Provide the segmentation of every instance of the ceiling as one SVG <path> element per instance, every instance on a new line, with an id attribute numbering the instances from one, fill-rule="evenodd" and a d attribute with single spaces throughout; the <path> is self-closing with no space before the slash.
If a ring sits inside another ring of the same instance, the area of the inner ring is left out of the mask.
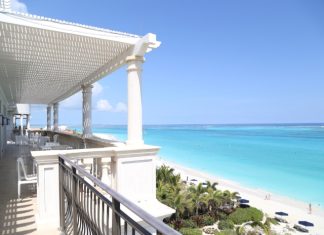
<path id="1" fill-rule="evenodd" d="M 62 100 L 81 90 L 81 85 L 86 84 L 91 84 L 124 65 L 127 56 L 131 55 L 139 42 L 142 42 L 144 37 L 102 29 L 29 15 L 6 12 L 1 11 L 0 14 L 0 85 L 9 103 L 52 104 Z M 156 44 L 151 48 L 156 48 L 159 44 L 154 37 L 153 44 L 151 41 L 149 45 Z"/>

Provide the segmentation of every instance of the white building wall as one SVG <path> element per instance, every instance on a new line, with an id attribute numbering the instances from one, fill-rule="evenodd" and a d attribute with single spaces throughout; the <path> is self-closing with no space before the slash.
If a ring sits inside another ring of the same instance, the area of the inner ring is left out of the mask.
<path id="1" fill-rule="evenodd" d="M 17 104 L 17 114 L 30 114 L 30 104 Z"/>

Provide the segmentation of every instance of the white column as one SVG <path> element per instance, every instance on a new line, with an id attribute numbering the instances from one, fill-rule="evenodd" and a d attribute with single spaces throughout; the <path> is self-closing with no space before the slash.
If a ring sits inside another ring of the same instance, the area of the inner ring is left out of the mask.
<path id="1" fill-rule="evenodd" d="M 143 139 L 142 128 L 142 100 L 141 83 L 141 79 L 142 65 L 144 61 L 143 57 L 131 56 L 127 58 L 128 69 L 127 67 L 128 77 L 128 136 L 127 145 L 140 145 L 144 143 Z"/>
<path id="2" fill-rule="evenodd" d="M 83 97 L 83 137 L 87 138 L 92 136 L 92 90 L 93 86 L 91 85 L 84 85 L 82 86 L 83 92 L 82 91 Z"/>
<path id="3" fill-rule="evenodd" d="M 54 119 L 54 131 L 58 131 L 59 130 L 58 127 L 58 117 L 59 113 L 58 115 L 59 104 L 57 103 L 56 102 L 53 106 L 54 114 L 53 113 Z"/>
<path id="4" fill-rule="evenodd" d="M 52 108 L 51 104 L 50 106 L 49 104 L 47 107 L 47 130 L 51 130 L 51 120 L 52 112 L 51 114 Z"/>
<path id="5" fill-rule="evenodd" d="M 20 118 L 20 135 L 23 136 L 23 116 L 21 113 Z"/>
<path id="6" fill-rule="evenodd" d="M 26 127 L 27 131 L 26 130 L 26 135 L 28 135 L 28 133 L 27 133 L 30 129 L 30 114 L 27 115 L 26 123 Z"/>
<path id="7" fill-rule="evenodd" d="M 16 126 L 16 117 L 17 116 L 13 115 L 13 120 L 12 118 L 13 126 L 13 130 Z"/>

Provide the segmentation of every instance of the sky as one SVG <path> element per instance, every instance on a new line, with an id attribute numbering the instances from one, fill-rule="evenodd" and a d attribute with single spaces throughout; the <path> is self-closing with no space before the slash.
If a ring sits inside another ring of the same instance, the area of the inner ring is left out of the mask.
<path id="1" fill-rule="evenodd" d="M 324 1 L 320 0 L 207 0 L 166 0 L 160 1 L 150 0 L 91 1 L 63 0 L 14 0 L 15 7 L 33 14 L 142 35 L 153 32 L 162 43 L 160 47 L 146 55 L 146 61 L 143 66 L 142 84 L 143 92 L 143 124 L 199 124 L 238 123 L 301 123 L 324 122 Z M 127 77 L 126 68 L 122 68 L 99 81 L 95 86 L 93 98 L 93 124 L 127 124 Z M 60 104 L 60 124 L 76 125 L 81 124 L 81 95 L 77 95 Z M 33 106 L 31 124 L 46 124 L 45 107 Z"/>

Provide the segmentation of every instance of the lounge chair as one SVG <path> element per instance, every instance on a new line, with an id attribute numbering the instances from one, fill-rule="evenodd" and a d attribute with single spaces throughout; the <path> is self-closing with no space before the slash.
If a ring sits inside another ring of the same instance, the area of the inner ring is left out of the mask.
<path id="1" fill-rule="evenodd" d="M 292 227 L 295 229 L 300 232 L 307 233 L 309 232 L 309 230 L 299 225 L 296 224 Z"/>
<path id="2" fill-rule="evenodd" d="M 279 222 L 282 223 L 287 223 L 289 222 L 285 219 L 281 217 L 275 216 L 274 219 Z"/>

